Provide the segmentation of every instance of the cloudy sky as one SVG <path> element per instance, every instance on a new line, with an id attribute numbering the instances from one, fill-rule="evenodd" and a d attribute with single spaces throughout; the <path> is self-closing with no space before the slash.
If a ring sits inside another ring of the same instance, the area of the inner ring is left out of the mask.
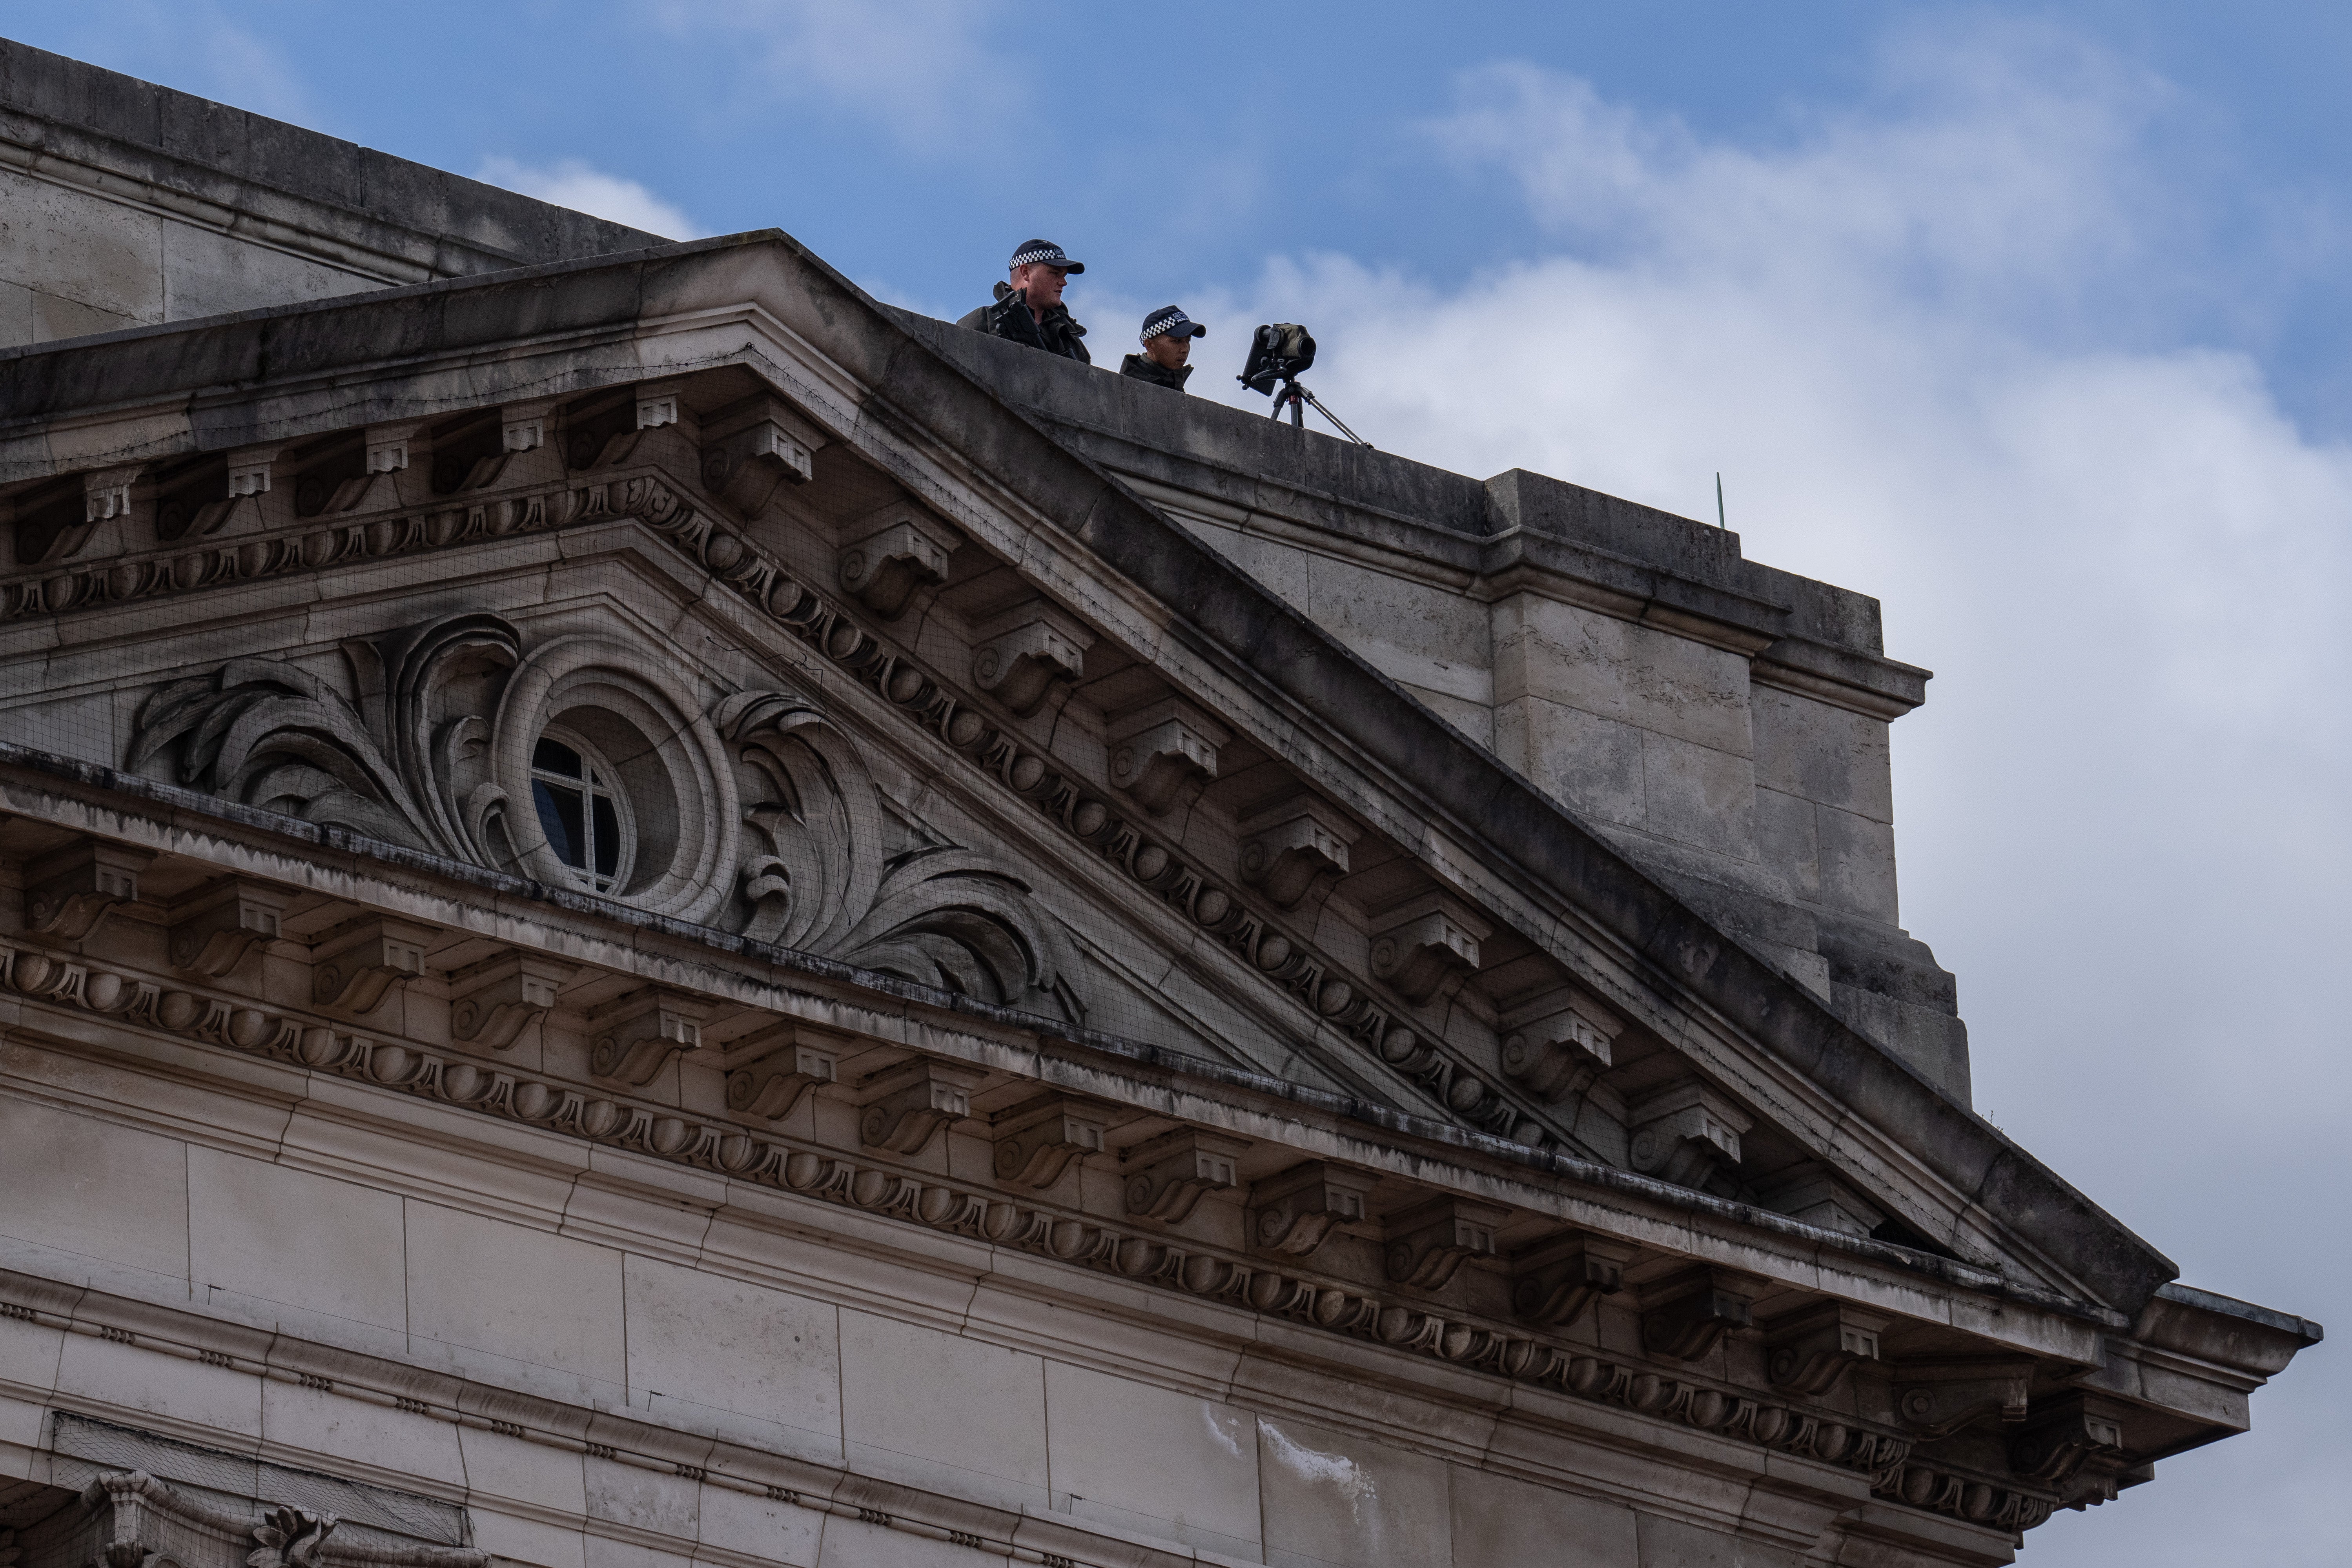
<path id="1" fill-rule="evenodd" d="M 1895 730 L 1905 923 L 1959 974 L 1981 1110 L 2179 1260 L 2189 1281 L 2327 1321 L 2346 1298 L 2352 1033 L 2343 1022 L 2352 769 L 2344 637 L 2352 595 L 2352 12 L 2317 5 L 1712 4 L 1050 7 L 938 1 L 358 6 L 0 3 L 7 35 L 678 237 L 782 226 L 884 299 L 949 315 L 980 301 L 1014 242 L 1042 233 L 1092 264 L 1070 296 L 1106 358 L 1146 308 L 1175 300 L 1212 325 L 1195 386 L 1223 396 L 1252 321 L 1305 320 L 1323 341 L 1317 390 L 1376 445 L 1477 475 L 1526 466 L 1696 516 L 1712 516 L 1717 472 L 1748 555 L 1880 595 L 1891 654 L 1937 670 L 1928 706 Z M 2029 1537 L 2033 1566 L 2341 1563 L 2340 1494 L 2352 1445 L 2352 1360 L 2323 1346 L 2256 1399 L 2253 1435 L 2162 1466 L 2157 1484 Z"/>

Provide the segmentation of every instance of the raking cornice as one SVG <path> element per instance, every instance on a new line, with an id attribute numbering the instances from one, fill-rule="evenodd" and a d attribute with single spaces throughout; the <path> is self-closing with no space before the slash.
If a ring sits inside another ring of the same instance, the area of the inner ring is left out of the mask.
<path id="1" fill-rule="evenodd" d="M 848 426 L 909 485 L 938 493 L 912 452 L 932 450 L 1050 524 L 1022 565 L 1063 590 L 1053 556 L 1088 555 L 1114 570 L 1136 602 L 1163 606 L 1162 635 L 1237 687 L 1257 692 L 1444 830 L 1533 905 L 1616 946 L 1663 986 L 1680 990 L 1902 1147 L 2042 1259 L 2120 1311 L 2135 1312 L 2177 1268 L 2021 1148 L 1835 1016 L 1822 1002 L 1714 925 L 1552 800 L 1399 689 L 1322 629 L 920 342 L 872 300 L 782 233 L 769 232 L 457 280 L 0 354 L 0 479 L 24 479 L 130 458 L 153 458 L 624 382 L 733 362 L 780 374 L 745 334 L 756 325 L 789 333 L 817 375 L 781 387 L 826 421 Z M 560 343 L 573 355 L 558 375 L 541 359 Z"/>

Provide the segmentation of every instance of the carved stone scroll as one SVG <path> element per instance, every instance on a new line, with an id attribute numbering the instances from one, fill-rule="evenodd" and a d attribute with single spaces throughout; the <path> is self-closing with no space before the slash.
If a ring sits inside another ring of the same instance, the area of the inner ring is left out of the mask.
<path id="1" fill-rule="evenodd" d="M 133 489 L 145 472 L 142 465 L 128 465 L 87 472 L 83 476 L 83 518 L 86 525 L 128 517 L 131 510 Z"/>
<path id="2" fill-rule="evenodd" d="M 542 398 L 502 405 L 499 410 L 502 452 L 511 455 L 535 450 L 546 445 L 553 417 L 561 404 L 559 399 Z"/>
<path id="3" fill-rule="evenodd" d="M 1491 933 L 1491 927 L 1459 900 L 1433 891 L 1389 910 L 1375 919 L 1370 958 L 1371 972 L 1412 1003 L 1424 1002 L 1434 995 L 1450 973 L 1476 969 L 1481 944 Z"/>
<path id="4" fill-rule="evenodd" d="M 202 676 L 169 682 L 143 703 L 124 765 L 133 772 L 171 755 L 174 781 L 261 807 L 477 864 L 504 866 L 513 858 L 502 831 L 489 832 L 483 814 L 498 803 L 457 773 L 451 750 L 434 742 L 436 727 L 453 718 L 441 704 L 454 674 L 482 660 L 511 666 L 522 658 L 518 633 L 491 615 L 446 616 L 383 637 L 344 644 L 359 671 L 360 704 L 299 664 L 258 658 L 236 658 Z M 474 714 L 460 728 L 488 736 L 488 716 Z"/>
<path id="5" fill-rule="evenodd" d="M 313 945 L 311 953 L 314 1003 L 352 1014 L 367 1014 L 380 1006 L 393 989 L 423 973 L 425 951 L 436 934 L 431 928 L 387 918 L 367 918 L 333 930 Z"/>
<path id="6" fill-rule="evenodd" d="M 986 1079 L 983 1069 L 927 1058 L 916 1058 L 878 1073 L 863 1087 L 859 1132 L 862 1143 L 910 1156 L 920 1153 L 947 1124 L 971 1116 L 970 1093 Z"/>
<path id="7" fill-rule="evenodd" d="M 1622 1027 L 1622 1020 L 1571 987 L 1552 988 L 1507 1011 L 1499 1021 L 1502 1034 L 1501 1063 L 1504 1073 L 1546 1101 L 1556 1103 L 1583 1091 L 1612 1064 L 1612 1041 Z"/>
<path id="8" fill-rule="evenodd" d="M 425 426 L 418 422 L 368 426 L 365 433 L 363 470 L 370 475 L 390 473 L 406 469 L 411 466 L 412 447 L 425 432 Z"/>
<path id="9" fill-rule="evenodd" d="M 226 499 L 231 500 L 271 492 L 275 461 L 285 447 L 281 443 L 237 448 L 227 454 Z"/>
<path id="10" fill-rule="evenodd" d="M 2075 1507 L 2113 1500 L 2132 1464 L 2126 1453 L 2126 1424 L 2130 1407 L 2120 1401 L 2088 1393 L 2075 1393 L 2060 1397 L 2046 1407 L 2035 1409 L 2010 1445 L 2011 1466 L 2022 1479 L 2058 1490 L 2063 1500 Z"/>
<path id="11" fill-rule="evenodd" d="M 455 1038 L 495 1049 L 509 1049 L 528 1027 L 542 1019 L 554 1005 L 558 991 L 578 973 L 577 965 L 518 950 L 509 950 L 452 973 L 449 977 L 451 1034 Z"/>
<path id="12" fill-rule="evenodd" d="M 725 1081 L 728 1107 L 738 1114 L 774 1121 L 790 1113 L 811 1089 L 837 1081 L 839 1057 L 836 1047 L 796 1037 L 793 1042 L 730 1071 Z"/>
<path id="13" fill-rule="evenodd" d="M 1360 835 L 1355 826 L 1335 808 L 1312 796 L 1294 796 L 1255 811 L 1239 825 L 1242 847 L 1238 869 L 1242 880 L 1254 886 L 1279 908 L 1289 909 L 1298 904 L 1322 878 L 1344 875 L 1349 868 L 1349 848 Z"/>
<path id="14" fill-rule="evenodd" d="M 1823 1300 L 1766 1323 L 1767 1375 L 1774 1384 L 1817 1399 L 1832 1393 L 1855 1363 L 1880 1360 L 1881 1336 L 1890 1319 L 1842 1301 Z"/>
<path id="15" fill-rule="evenodd" d="M 973 681 L 1015 713 L 1024 715 L 1038 709 L 1055 682 L 1076 679 L 1082 672 L 1084 655 L 1095 641 L 1094 635 L 1071 617 L 1038 600 L 1002 614 L 974 629 Z"/>
<path id="16" fill-rule="evenodd" d="M 1238 1183 L 1238 1158 L 1249 1149 L 1247 1142 L 1191 1128 L 1181 1128 L 1128 1150 L 1121 1162 L 1125 1169 L 1125 1197 L 1128 1213 L 1172 1225 L 1183 1222 L 1207 1193 L 1233 1188 Z"/>
<path id="17" fill-rule="evenodd" d="M 1082 1020 L 1084 1009 L 1070 983 L 1079 966 L 1058 921 L 1042 909 L 1013 868 L 979 851 L 944 845 L 913 854 L 898 854 L 880 828 L 884 817 L 872 773 L 857 749 L 803 699 L 791 693 L 748 691 L 725 698 L 712 709 L 712 722 L 769 781 L 768 795 L 746 814 L 759 848 L 740 868 L 740 887 L 752 910 L 745 936 L 805 949 L 978 998 Z"/>
<path id="18" fill-rule="evenodd" d="M 1906 1358 L 1893 1368 L 1896 1408 L 1903 1421 L 1930 1437 L 1947 1436 L 1987 1415 L 2008 1425 L 2026 1420 L 2035 1363 L 2031 1357 Z"/>
<path id="19" fill-rule="evenodd" d="M 1633 1259 L 1639 1250 L 1631 1244 L 1580 1233 L 1570 1233 L 1536 1246 L 1514 1259 L 1513 1309 L 1522 1319 L 1554 1329 L 1565 1329 L 1578 1321 L 1602 1297 L 1622 1289 L 1622 1269 Z"/>
<path id="20" fill-rule="evenodd" d="M 1643 1347 L 1654 1353 L 1692 1363 L 1702 1359 L 1717 1348 L 1726 1333 L 1751 1326 L 1751 1303 L 1763 1288 L 1763 1281 L 1728 1270 L 1702 1266 L 1682 1271 L 1643 1290 L 1642 1332 Z"/>
<path id="21" fill-rule="evenodd" d="M 1496 1256 L 1496 1227 L 1509 1215 L 1509 1209 L 1458 1197 L 1442 1196 L 1390 1216 L 1384 1226 L 1387 1241 L 1385 1262 L 1388 1278 L 1395 1283 L 1426 1290 L 1442 1289 L 1468 1258 Z"/>
<path id="22" fill-rule="evenodd" d="M 1687 1080 L 1651 1094 L 1629 1107 L 1630 1161 L 1635 1170 L 1680 1185 L 1700 1187 L 1719 1172 L 1736 1170 L 1741 1156 L 1741 1137 L 1753 1124 L 1752 1119 L 1724 1096 L 1696 1080 Z"/>
<path id="23" fill-rule="evenodd" d="M 1194 777 L 1212 779 L 1216 777 L 1218 752 L 1232 740 L 1229 731 L 1194 706 L 1172 695 L 1121 715 L 1108 725 L 1111 783 L 1132 796 L 1152 816 L 1163 815 L 1173 805 L 1184 784 Z"/>
<path id="24" fill-rule="evenodd" d="M 78 942 L 88 938 L 109 911 L 118 904 L 139 900 L 139 879 L 154 858 L 153 852 L 86 838 L 36 859 L 26 868 L 25 900 L 26 921 L 30 931 L 59 942 Z"/>
<path id="25" fill-rule="evenodd" d="M 709 1004 L 697 997 L 662 986 L 646 986 L 591 1015 L 589 1033 L 592 1043 L 591 1071 L 595 1076 L 641 1087 L 653 1081 L 677 1053 L 699 1048 L 701 1023 L 709 1016 Z"/>
<path id="26" fill-rule="evenodd" d="M 997 1115 L 992 1121 L 994 1171 L 1000 1181 L 1041 1191 L 1055 1184 L 1076 1160 L 1102 1151 L 1108 1121 L 1103 1108 L 1060 1093 L 1035 1097 Z"/>
<path id="27" fill-rule="evenodd" d="M 911 504 L 899 502 L 884 509 L 857 523 L 858 537 L 841 551 L 838 572 L 843 588 L 886 621 L 902 615 L 919 589 L 946 580 L 950 555 L 960 541 L 952 530 Z"/>
<path id="28" fill-rule="evenodd" d="M 1367 1216 L 1367 1199 L 1376 1183 L 1372 1176 L 1319 1161 L 1304 1163 L 1255 1185 L 1250 1197 L 1250 1237 L 1256 1247 L 1294 1257 L 1306 1257 L 1315 1252 L 1339 1224 L 1362 1222 Z"/>
<path id="29" fill-rule="evenodd" d="M 1821 1226 L 1860 1237 L 1869 1237 L 1886 1215 L 1859 1195 L 1855 1188 L 1822 1162 L 1809 1162 L 1778 1174 L 1758 1193 L 1760 1200 L 1776 1211 Z"/>
<path id="30" fill-rule="evenodd" d="M 814 477 L 814 455 L 826 441 L 775 397 L 761 394 L 714 416 L 704 427 L 700 474 L 707 488 L 725 498 L 746 516 L 757 516 L 781 484 L 807 484 Z"/>
<path id="31" fill-rule="evenodd" d="M 640 383 L 635 390 L 635 429 L 643 430 L 679 424 L 683 406 L 680 395 L 685 383 L 682 379 Z"/>
<path id="32" fill-rule="evenodd" d="M 168 952 L 174 967 L 216 979 L 228 976 L 254 952 L 280 937 L 282 914 L 295 896 L 286 890 L 242 878 L 231 877 L 218 879 L 173 906 L 169 913 Z"/>

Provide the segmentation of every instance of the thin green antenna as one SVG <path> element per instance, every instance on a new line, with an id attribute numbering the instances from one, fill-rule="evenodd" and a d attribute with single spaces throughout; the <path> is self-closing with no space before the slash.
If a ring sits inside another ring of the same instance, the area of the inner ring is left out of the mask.
<path id="1" fill-rule="evenodd" d="M 1718 470 L 1716 475 L 1716 485 L 1718 506 L 1718 527 L 1727 529 L 1727 523 L 1725 519 L 1724 498 L 1721 474 Z"/>

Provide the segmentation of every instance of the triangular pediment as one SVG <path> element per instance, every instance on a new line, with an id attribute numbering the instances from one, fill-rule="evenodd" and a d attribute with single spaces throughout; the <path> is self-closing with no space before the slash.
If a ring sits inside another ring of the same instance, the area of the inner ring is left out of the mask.
<path id="1" fill-rule="evenodd" d="M 580 897 L 1034 1016 L 1042 1030 L 1106 1035 L 1307 1085 L 1515 1148 L 1787 1212 L 1808 1224 L 1949 1251 L 2059 1289 L 2130 1300 L 2171 1269 L 2142 1243 L 1263 586 L 997 397 L 784 237 L 757 236 L 122 336 L 68 356 L 17 357 L 0 409 L 0 481 L 19 485 L 17 617 L 73 626 L 69 686 L 89 698 L 27 743 Z M 85 479 L 103 469 L 123 505 L 91 522 Z"/>

